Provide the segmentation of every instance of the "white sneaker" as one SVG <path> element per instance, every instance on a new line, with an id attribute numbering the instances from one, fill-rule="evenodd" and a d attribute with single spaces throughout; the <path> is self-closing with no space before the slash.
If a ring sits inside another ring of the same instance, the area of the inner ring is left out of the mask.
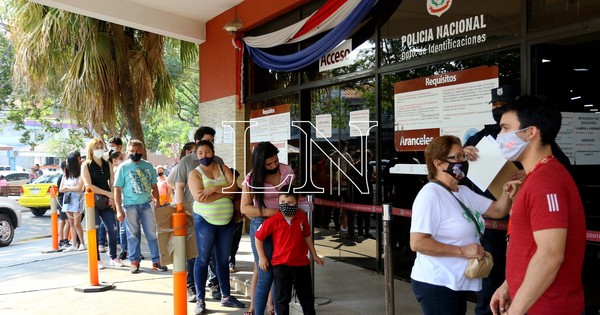
<path id="1" fill-rule="evenodd" d="M 78 251 L 85 251 L 86 249 L 86 248 L 85 244 L 81 243 L 78 248 Z"/>
<path id="2" fill-rule="evenodd" d="M 115 258 L 110 261 L 110 265 L 113 266 L 119 267 L 123 267 L 124 265 L 120 259 L 119 258 Z"/>
<path id="3" fill-rule="evenodd" d="M 99 245 L 98 248 L 98 252 L 101 253 L 105 253 L 106 251 L 105 246 L 101 245 Z"/>
<path id="4" fill-rule="evenodd" d="M 101 270 L 105 269 L 105 267 L 102 261 L 98 261 L 97 263 L 98 265 L 98 269 Z"/>
<path id="5" fill-rule="evenodd" d="M 77 247 L 73 245 L 71 245 L 71 246 L 65 249 L 64 251 L 66 252 L 77 251 Z"/>

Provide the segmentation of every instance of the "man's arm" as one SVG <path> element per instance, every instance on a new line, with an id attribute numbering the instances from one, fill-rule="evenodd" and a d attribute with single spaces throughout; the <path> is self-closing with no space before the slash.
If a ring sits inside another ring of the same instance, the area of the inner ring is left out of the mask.
<path id="1" fill-rule="evenodd" d="M 156 208 L 160 206 L 160 202 L 158 201 L 160 200 L 158 188 L 156 183 L 154 184 L 152 184 L 152 196 L 154 200 Z"/>
<path id="2" fill-rule="evenodd" d="M 123 222 L 125 215 L 121 207 L 122 203 L 122 198 L 121 191 L 122 193 L 122 188 L 117 186 L 114 186 L 114 187 L 115 207 L 117 212 L 117 219 L 121 222 Z"/>
<path id="3" fill-rule="evenodd" d="M 537 231 L 533 233 L 534 238 L 537 248 L 528 265 L 523 282 L 517 291 L 513 299 L 508 312 L 510 315 L 525 314 L 528 310 L 546 290 L 553 282 L 564 259 L 565 250 L 567 235 L 567 229 L 563 228 L 556 228 Z"/>

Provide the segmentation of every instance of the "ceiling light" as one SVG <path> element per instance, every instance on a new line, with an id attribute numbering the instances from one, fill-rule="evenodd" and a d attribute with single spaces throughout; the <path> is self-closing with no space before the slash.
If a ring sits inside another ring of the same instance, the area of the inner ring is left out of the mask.
<path id="1" fill-rule="evenodd" d="M 598 112 L 598 109 L 590 109 L 591 112 Z"/>
<path id="2" fill-rule="evenodd" d="M 542 63 L 548 63 L 552 61 L 549 59 L 542 59 Z"/>
<path id="3" fill-rule="evenodd" d="M 585 68 L 574 68 L 573 70 L 577 72 L 586 72 L 590 70 L 586 68 Z"/>
<path id="4" fill-rule="evenodd" d="M 583 106 L 585 107 L 593 107 L 593 104 L 587 104 L 585 105 Z"/>
<path id="5" fill-rule="evenodd" d="M 574 100 L 581 99 L 581 96 L 574 96 L 576 97 L 572 97 L 571 100 Z"/>

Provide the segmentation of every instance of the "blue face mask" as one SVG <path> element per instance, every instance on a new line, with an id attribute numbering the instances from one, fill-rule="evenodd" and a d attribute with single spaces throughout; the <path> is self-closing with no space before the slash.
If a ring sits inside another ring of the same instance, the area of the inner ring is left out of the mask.
<path id="1" fill-rule="evenodd" d="M 208 166 L 213 162 L 213 157 L 205 157 L 199 160 L 199 161 L 201 165 Z"/>

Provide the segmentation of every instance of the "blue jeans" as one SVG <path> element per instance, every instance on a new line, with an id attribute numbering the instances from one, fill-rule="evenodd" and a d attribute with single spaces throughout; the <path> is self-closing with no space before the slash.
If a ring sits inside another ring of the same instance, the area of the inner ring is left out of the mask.
<path id="1" fill-rule="evenodd" d="M 97 218 L 96 220 L 96 224 L 98 225 L 99 223 L 99 227 L 97 229 L 97 239 L 98 245 L 104 245 L 106 242 L 106 238 L 107 234 L 106 227 L 102 221 L 99 222 Z M 95 212 L 98 213 L 98 211 Z"/>
<path id="2" fill-rule="evenodd" d="M 423 315 L 434 315 L 438 314 L 453 315 L 462 315 L 466 314 L 467 308 L 467 295 L 469 291 L 455 291 L 443 286 L 434 285 L 417 281 L 413 279 L 411 281 L 413 291 L 417 300 L 420 304 Z"/>
<path id="3" fill-rule="evenodd" d="M 128 247 L 127 244 L 127 234 L 128 234 L 127 230 L 127 226 L 125 221 L 120 224 L 119 234 L 119 238 L 121 246 L 121 250 L 126 252 Z"/>
<path id="4" fill-rule="evenodd" d="M 129 258 L 131 262 L 140 262 L 141 258 L 141 251 L 140 247 L 141 237 L 141 232 L 140 225 L 144 229 L 144 233 L 149 245 L 151 257 L 153 263 L 160 263 L 160 257 L 157 236 L 157 228 L 153 212 L 150 203 L 144 203 L 146 204 L 123 206 L 126 216 L 125 222 L 128 230 L 127 239 L 129 254 Z"/>
<path id="5" fill-rule="evenodd" d="M 96 224 L 105 225 L 105 232 L 103 233 L 108 233 L 109 257 L 114 260 L 117 256 L 116 252 L 117 236 L 117 230 L 116 219 L 115 214 L 112 208 L 108 208 L 100 211 L 95 211 L 96 215 Z M 100 237 L 97 237 L 98 245 L 104 243 L 100 241 Z M 98 251 L 98 260 L 100 260 L 100 254 Z M 100 235 L 102 235 L 101 228 L 96 232 L 100 231 Z"/>
<path id="6" fill-rule="evenodd" d="M 197 300 L 200 301 L 205 301 L 205 285 L 207 280 L 209 260 L 214 251 L 216 272 L 222 297 L 225 298 L 230 295 L 230 290 L 228 260 L 232 241 L 233 229 L 233 219 L 227 225 L 214 225 L 209 223 L 200 215 L 194 213 L 194 225 L 198 250 L 198 256 L 196 259 L 194 267 L 194 276 Z"/>
<path id="7" fill-rule="evenodd" d="M 255 314 L 264 314 L 269 293 L 274 279 L 272 266 L 269 265 L 268 269 L 266 272 L 259 268 L 258 265 L 259 258 L 256 250 L 255 239 L 255 233 L 260 226 L 266 219 L 266 217 L 254 217 L 250 223 L 250 234 L 251 246 L 254 257 L 255 265 L 258 271 L 258 278 L 253 299 Z M 268 237 L 263 243 L 263 247 L 267 258 L 270 263 L 273 253 L 273 245 L 272 238 Z M 274 287 L 273 292 L 273 301 L 277 301 L 276 290 Z"/>

